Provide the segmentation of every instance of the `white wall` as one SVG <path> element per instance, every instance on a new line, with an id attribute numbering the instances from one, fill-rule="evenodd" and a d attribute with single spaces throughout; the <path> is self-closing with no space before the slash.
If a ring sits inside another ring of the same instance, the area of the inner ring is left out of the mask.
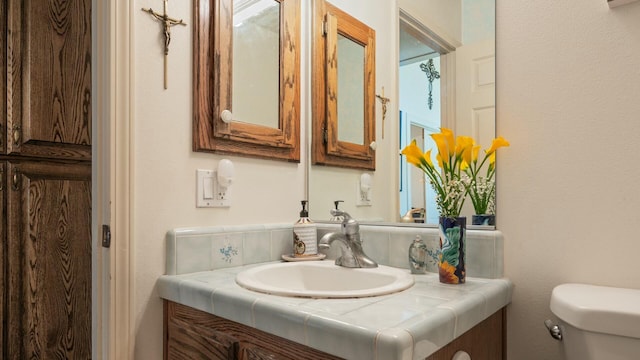
<path id="1" fill-rule="evenodd" d="M 169 89 L 164 91 L 162 82 L 163 62 L 160 25 L 139 9 L 143 7 L 162 8 L 162 3 L 154 0 L 138 0 L 133 8 L 134 44 L 135 116 L 132 122 L 135 154 L 133 196 L 134 228 L 133 249 L 134 253 L 136 334 L 135 354 L 137 359 L 162 359 L 162 303 L 154 289 L 157 278 L 164 273 L 165 234 L 171 227 L 296 222 L 301 201 L 305 195 L 305 181 L 304 161 L 300 164 L 226 156 L 234 162 L 236 171 L 231 208 L 195 208 L 195 169 L 215 169 L 222 156 L 192 152 L 192 1 L 170 1 L 169 15 L 183 19 L 190 25 L 186 27 L 173 27 L 169 58 Z M 302 78 L 301 91 L 308 87 L 307 79 Z M 308 154 L 304 149 L 301 156 L 304 160 Z M 302 149 L 308 147 L 303 136 Z M 302 131 L 307 130 L 303 116 Z M 304 102 L 302 112 L 308 111 Z M 304 53 L 301 60 L 306 61 L 307 57 Z"/>
<path id="2" fill-rule="evenodd" d="M 173 27 L 169 58 L 169 89 L 164 91 L 162 81 L 163 67 L 162 38 L 159 24 L 139 9 L 151 7 L 157 10 L 162 4 L 155 0 L 137 0 L 135 5 L 131 7 L 133 20 L 135 109 L 132 127 L 135 157 L 133 167 L 134 176 L 132 209 L 135 235 L 133 240 L 135 283 L 135 359 L 162 359 L 162 303 L 154 289 L 157 278 L 164 273 L 165 232 L 176 227 L 295 222 L 298 218 L 301 200 L 305 198 L 306 184 L 305 167 L 308 163 L 307 123 L 310 119 L 309 86 L 309 50 L 308 35 L 305 31 L 306 17 L 302 21 L 303 34 L 301 88 L 301 132 L 302 136 L 300 164 L 192 152 L 192 1 L 170 1 L 169 14 L 173 17 L 184 19 L 188 27 Z M 394 32 L 396 2 L 387 0 L 357 0 L 331 2 L 358 17 L 376 30 L 376 94 L 385 85 L 385 95 L 394 98 L 397 57 L 397 36 Z M 236 177 L 233 186 L 232 207 L 225 209 L 196 209 L 195 204 L 195 169 L 214 169 L 221 158 L 229 158 L 235 163 Z M 396 177 L 380 176 L 374 179 L 374 203 L 391 213 Z M 386 147 L 396 146 L 397 131 L 390 131 L 395 123 L 387 122 L 387 132 L 393 132 L 381 139 L 381 110 L 376 102 L 378 144 L 378 161 L 389 166 L 391 157 L 397 155 L 397 150 L 389 153 Z M 311 215 L 330 218 L 329 210 L 334 197 L 328 194 L 323 198 L 327 204 L 312 206 L 317 212 Z M 355 197 L 355 180 L 361 172 L 342 170 L 350 180 L 339 183 Z M 388 113 L 397 119 L 397 100 L 393 99 Z M 308 13 L 309 1 L 301 1 L 303 15 Z M 387 169 L 383 165 L 376 173 L 387 174 Z M 366 207 L 361 213 L 353 216 L 368 217 Z M 332 193 L 339 194 L 338 187 L 332 187 Z"/>
<path id="3" fill-rule="evenodd" d="M 552 316 L 548 308 L 550 292 L 554 286 L 567 282 L 580 282 L 634 288 L 640 288 L 639 244 L 637 226 L 640 213 L 640 194 L 638 190 L 640 152 L 638 148 L 640 129 L 640 2 L 610 10 L 604 0 L 560 1 L 549 0 L 521 1 L 497 1 L 497 133 L 510 141 L 512 146 L 499 153 L 498 188 L 498 227 L 505 235 L 505 272 L 515 285 L 513 301 L 508 310 L 508 359 L 561 359 L 559 343 L 551 339 L 543 325 L 544 320 Z"/>
<path id="4" fill-rule="evenodd" d="M 462 5 L 462 0 L 398 0 L 399 7 L 406 11 L 422 23 L 426 25 L 432 30 L 451 43 L 462 43 L 462 27 L 461 23 Z"/>
<path id="5" fill-rule="evenodd" d="M 496 0 L 463 0 L 462 7 L 462 40 L 463 44 L 473 43 L 489 39 L 494 39 L 495 35 L 495 4 Z"/>

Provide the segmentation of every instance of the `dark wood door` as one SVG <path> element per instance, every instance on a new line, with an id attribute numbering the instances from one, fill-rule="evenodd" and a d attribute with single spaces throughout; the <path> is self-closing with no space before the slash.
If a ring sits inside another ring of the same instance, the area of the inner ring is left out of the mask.
<path id="1" fill-rule="evenodd" d="M 6 132 L 8 136 L 6 143 L 7 153 L 25 155 L 35 157 L 90 160 L 91 154 L 91 0 L 7 0 L 6 5 L 6 73 Z"/>
<path id="2" fill-rule="evenodd" d="M 5 163 L 9 186 L 5 191 L 7 202 L 7 234 L 6 253 L 8 313 L 3 317 L 8 332 L 5 359 L 91 359 L 91 167 L 84 164 L 57 164 L 27 161 Z"/>
<path id="3" fill-rule="evenodd" d="M 91 358 L 91 125 L 91 0 L 1 0 L 0 5 L 0 168 L 2 175 L 0 194 L 0 287 L 0 315 L 1 319 L 0 359 L 87 359 Z"/>

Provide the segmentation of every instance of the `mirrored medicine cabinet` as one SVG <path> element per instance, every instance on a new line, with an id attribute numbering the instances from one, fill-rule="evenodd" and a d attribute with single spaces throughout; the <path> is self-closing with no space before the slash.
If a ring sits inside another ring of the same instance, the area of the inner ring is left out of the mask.
<path id="1" fill-rule="evenodd" d="M 375 169 L 375 31 L 362 22 L 331 4 L 322 0 L 314 1 L 313 18 L 313 29 L 312 116 L 312 163 L 316 165 L 326 165 L 371 170 Z"/>
<path id="2" fill-rule="evenodd" d="M 193 99 L 194 103 L 193 146 L 194 151 L 236 155 L 299 162 L 300 158 L 300 0 L 194 0 L 194 42 Z"/>

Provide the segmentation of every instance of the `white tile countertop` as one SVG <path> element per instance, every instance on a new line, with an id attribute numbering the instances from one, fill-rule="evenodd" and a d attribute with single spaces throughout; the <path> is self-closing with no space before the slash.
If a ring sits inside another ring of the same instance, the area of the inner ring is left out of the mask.
<path id="1" fill-rule="evenodd" d="M 236 284 L 235 277 L 237 273 L 262 263 L 175 275 L 165 275 L 158 278 L 157 289 L 160 297 L 216 315 L 296 342 L 347 359 L 424 359 L 511 302 L 512 284 L 508 279 L 490 279 L 467 277 L 467 284 L 455 285 L 440 284 L 437 274 L 414 275 L 415 285 L 405 291 L 383 296 L 354 299 L 319 299 L 286 297 L 263 294 L 245 289 Z"/>

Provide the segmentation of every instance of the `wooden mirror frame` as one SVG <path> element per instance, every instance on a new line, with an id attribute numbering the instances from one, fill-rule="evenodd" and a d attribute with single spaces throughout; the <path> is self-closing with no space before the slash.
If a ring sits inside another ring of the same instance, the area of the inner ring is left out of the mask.
<path id="1" fill-rule="evenodd" d="M 375 31 L 352 16 L 323 0 L 314 1 L 313 48 L 313 76 L 312 160 L 313 164 L 324 165 L 371 170 L 375 170 L 375 146 L 371 146 L 375 141 Z M 338 140 L 337 90 L 337 38 L 339 34 L 363 46 L 365 55 L 364 64 L 364 140 L 362 145 Z"/>
<path id="2" fill-rule="evenodd" d="M 233 0 L 194 0 L 194 48 L 193 89 L 194 112 L 193 135 L 193 151 L 206 152 L 299 162 L 300 157 L 300 0 L 273 0 L 280 3 L 280 62 L 279 127 L 275 128 L 248 123 L 232 121 L 226 124 L 221 118 L 221 112 L 226 109 L 232 110 L 232 86 Z"/>

